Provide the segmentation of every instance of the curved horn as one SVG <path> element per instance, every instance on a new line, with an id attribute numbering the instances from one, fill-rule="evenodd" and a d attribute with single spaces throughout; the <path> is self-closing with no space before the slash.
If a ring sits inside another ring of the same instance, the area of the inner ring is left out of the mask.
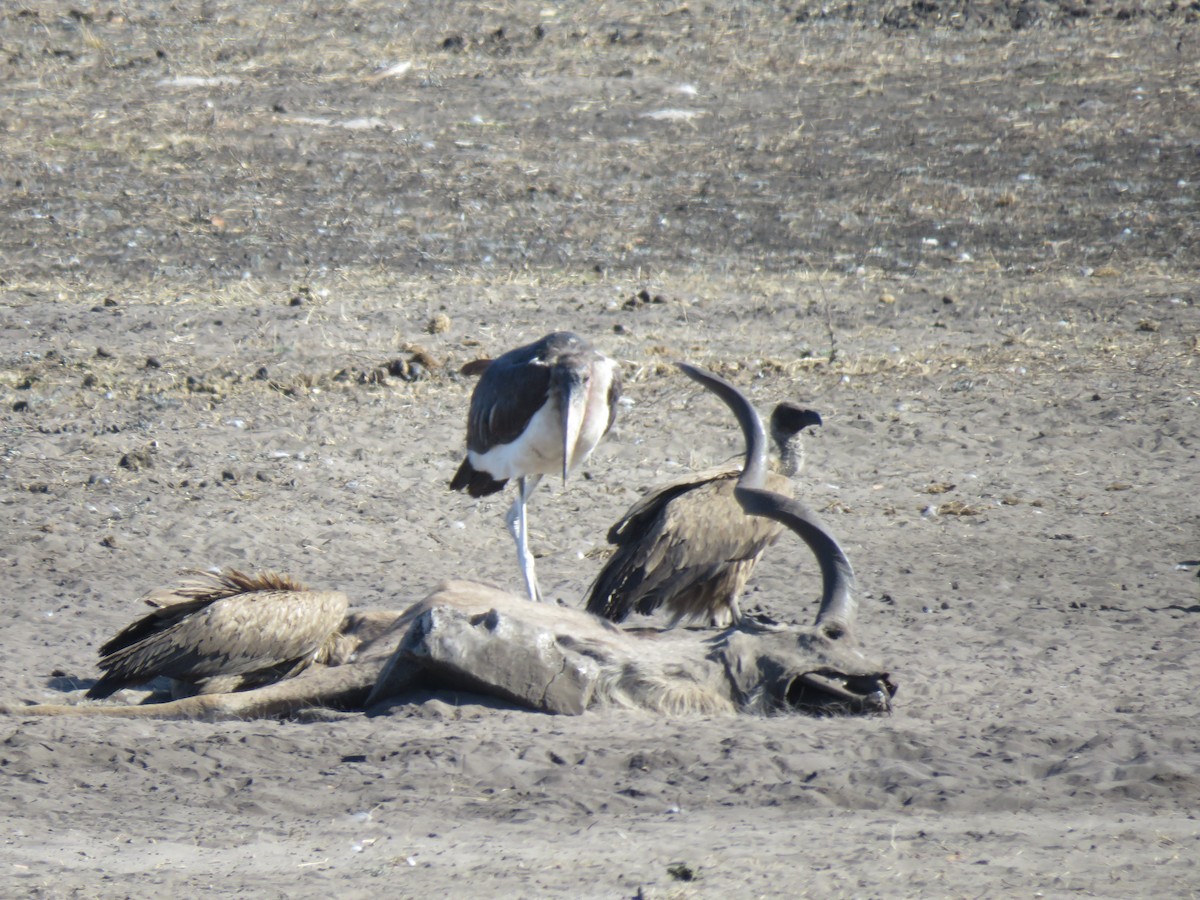
<path id="1" fill-rule="evenodd" d="M 854 574 L 846 554 L 812 509 L 799 501 L 764 489 L 766 467 L 765 432 L 760 418 L 749 400 L 735 387 L 724 379 L 686 363 L 676 362 L 677 366 L 687 375 L 719 396 L 737 416 L 747 443 L 746 462 L 734 494 L 747 514 L 770 518 L 786 526 L 805 542 L 817 558 L 822 574 L 823 586 L 821 602 L 815 625 L 832 638 L 852 634 L 857 611 L 857 601 L 853 594 Z"/>
<path id="2" fill-rule="evenodd" d="M 820 607 L 816 619 L 816 627 L 831 637 L 852 636 L 858 605 L 853 593 L 854 575 L 850 562 L 837 541 L 820 520 L 811 508 L 799 501 L 773 492 L 744 486 L 740 483 L 735 489 L 735 495 L 746 514 L 768 517 L 786 526 L 804 541 L 816 556 L 822 573 L 823 587 Z"/>
<path id="3" fill-rule="evenodd" d="M 747 487 L 760 488 L 765 486 L 766 463 L 766 438 L 764 426 L 757 412 L 747 398 L 735 387 L 723 378 L 685 362 L 676 362 L 677 367 L 691 378 L 718 396 L 736 415 L 746 440 L 746 454 L 744 466 L 738 483 Z"/>

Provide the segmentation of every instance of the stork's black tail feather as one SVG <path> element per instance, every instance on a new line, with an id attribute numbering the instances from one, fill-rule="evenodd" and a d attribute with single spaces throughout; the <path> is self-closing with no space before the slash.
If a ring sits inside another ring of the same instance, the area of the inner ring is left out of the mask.
<path id="1" fill-rule="evenodd" d="M 497 480 L 486 472 L 474 469 L 471 465 L 469 459 L 464 459 L 449 485 L 451 490 L 461 490 L 466 489 L 469 495 L 474 498 L 482 497 L 499 492 L 506 486 L 507 480 Z"/>

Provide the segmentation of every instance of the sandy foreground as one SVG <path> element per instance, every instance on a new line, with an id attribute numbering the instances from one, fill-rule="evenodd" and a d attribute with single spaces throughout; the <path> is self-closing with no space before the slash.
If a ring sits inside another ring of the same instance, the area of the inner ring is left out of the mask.
<path id="1" fill-rule="evenodd" d="M 1200 894 L 1200 736 L 1195 686 L 1200 634 L 1200 440 L 1197 24 L 1180 14 L 1055 18 L 1015 31 L 1009 19 L 918 21 L 909 29 L 721 5 L 705 12 L 602 4 L 590 10 L 300 3 L 285 23 L 255 3 L 77 8 L 44 3 L 0 14 L 10 112 L 0 128 L 4 229 L 0 276 L 1 700 L 54 703 L 94 679 L 96 646 L 141 612 L 136 598 L 191 566 L 273 567 L 372 607 L 402 608 L 451 575 L 521 587 L 502 515 L 510 496 L 474 501 L 445 489 L 460 457 L 471 382 L 457 368 L 562 327 L 587 335 L 623 365 L 628 403 L 580 479 L 542 486 L 530 514 L 543 589 L 577 604 L 605 557 L 604 530 L 649 486 L 736 455 L 741 439 L 725 409 L 669 365 L 684 358 L 727 374 L 763 408 L 790 396 L 821 411 L 801 491 L 845 544 L 859 576 L 862 642 L 900 682 L 894 714 L 870 719 L 657 717 L 621 711 L 549 718 L 472 696 L 424 695 L 375 715 L 317 711 L 289 720 L 226 723 L 0 719 L 0 893 L 42 897 L 249 896 L 894 897 L 1185 897 Z M 758 569 L 745 604 L 795 622 L 812 620 L 818 586 L 809 552 L 785 538 Z"/>

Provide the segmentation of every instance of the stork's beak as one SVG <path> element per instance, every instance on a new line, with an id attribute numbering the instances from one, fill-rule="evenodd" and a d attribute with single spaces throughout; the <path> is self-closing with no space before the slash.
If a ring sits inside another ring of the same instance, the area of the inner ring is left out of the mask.
<path id="1" fill-rule="evenodd" d="M 585 382 L 575 375 L 560 382 L 559 389 L 559 402 L 563 439 L 563 478 L 564 484 L 571 469 L 583 424 L 586 402 Z"/>

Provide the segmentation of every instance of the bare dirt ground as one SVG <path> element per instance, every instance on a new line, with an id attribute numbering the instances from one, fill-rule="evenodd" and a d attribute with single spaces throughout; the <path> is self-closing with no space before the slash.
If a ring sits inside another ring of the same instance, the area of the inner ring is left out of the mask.
<path id="1" fill-rule="evenodd" d="M 901 683 L 894 715 L 864 720 L 655 718 L 623 712 L 558 719 L 443 695 L 375 717 L 330 713 L 277 722 L 0 721 L 0 885 L 21 896 L 728 896 L 1195 896 L 1200 890 L 1200 738 L 1195 687 L 1200 631 L 1200 463 L 1200 11 L 1184 2 L 539 4 L 118 1 L 11 3 L 0 9 L 0 517 L 1 698 L 49 701 L 95 676 L 95 647 L 139 613 L 134 599 L 190 566 L 274 567 L 372 606 L 402 606 L 450 575 L 521 585 L 498 497 L 479 503 L 445 489 L 460 458 L 470 386 L 457 366 L 563 327 L 585 333 L 622 362 L 630 402 L 580 480 L 542 488 L 531 514 L 543 588 L 575 604 L 604 558 L 603 532 L 646 487 L 737 453 L 739 434 L 723 408 L 668 365 L 683 357 L 731 376 L 763 407 L 792 396 L 822 411 L 802 491 L 844 542 L 860 576 L 863 639 Z M 809 620 L 817 593 L 811 560 L 796 541 L 769 554 L 747 600 L 781 618 Z"/>

